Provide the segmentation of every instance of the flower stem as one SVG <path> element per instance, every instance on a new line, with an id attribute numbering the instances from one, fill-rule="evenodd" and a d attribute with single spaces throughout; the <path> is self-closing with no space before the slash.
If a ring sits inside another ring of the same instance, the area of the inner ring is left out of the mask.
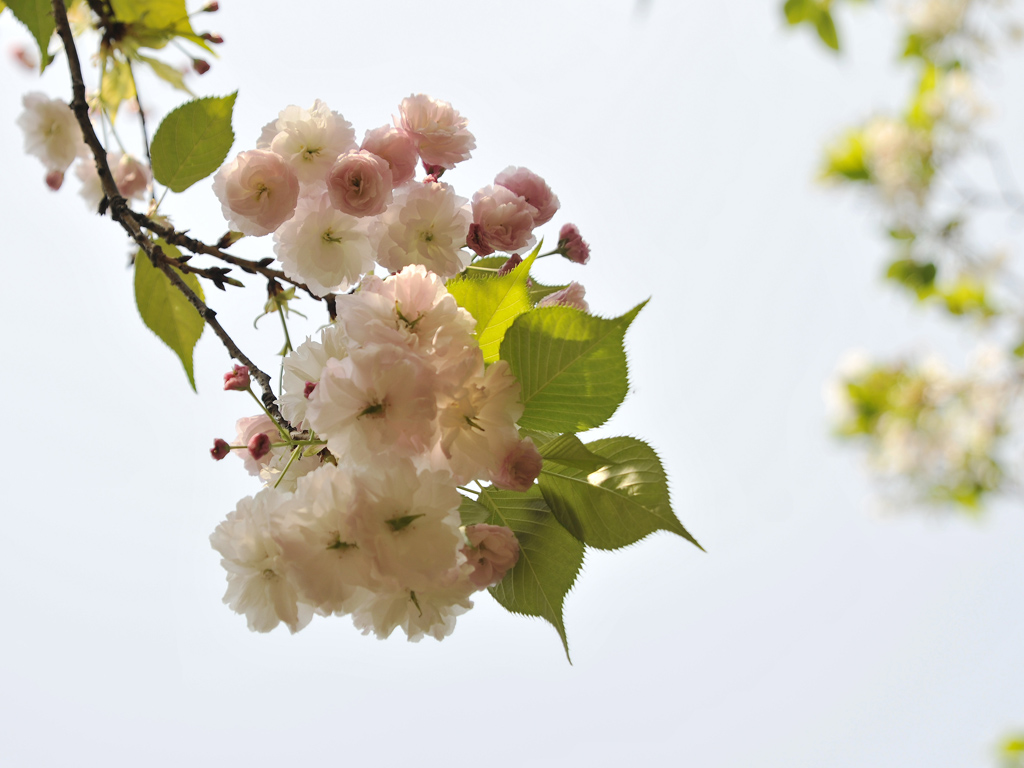
<path id="1" fill-rule="evenodd" d="M 280 476 L 274 485 L 274 489 L 278 487 L 284 478 L 284 477 L 301 450 L 301 446 L 297 445 L 291 454 L 289 459 Z"/>

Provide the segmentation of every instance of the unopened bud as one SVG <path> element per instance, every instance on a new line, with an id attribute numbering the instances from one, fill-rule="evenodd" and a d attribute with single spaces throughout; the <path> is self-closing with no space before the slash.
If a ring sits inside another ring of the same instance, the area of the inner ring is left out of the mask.
<path id="1" fill-rule="evenodd" d="M 201 9 L 203 12 L 207 12 L 211 13 L 219 10 L 219 3 L 215 1 L 214 2 L 208 3 L 205 7 Z"/>
<path id="2" fill-rule="evenodd" d="M 253 436 L 248 442 L 247 447 L 249 453 L 253 459 L 258 461 L 264 457 L 271 449 L 271 442 L 269 436 L 265 433 L 261 432 Z"/>
<path id="3" fill-rule="evenodd" d="M 443 166 L 430 164 L 425 162 L 422 164 L 427 175 L 425 182 L 435 182 L 442 176 L 446 169 Z"/>
<path id="4" fill-rule="evenodd" d="M 235 231 L 228 231 L 218 240 L 217 245 L 218 248 L 225 249 L 229 247 L 239 240 L 244 237 L 243 233 Z"/>
<path id="5" fill-rule="evenodd" d="M 481 228 L 479 223 L 474 222 L 470 224 L 467 236 L 467 246 L 480 256 L 486 256 L 494 253 L 494 249 L 488 246 L 483 240 L 481 236 Z"/>
<path id="6" fill-rule="evenodd" d="M 213 459 L 218 461 L 227 456 L 230 451 L 230 447 L 228 443 L 222 439 L 219 438 L 214 440 L 214 445 L 210 452 Z"/>
<path id="7" fill-rule="evenodd" d="M 522 262 L 522 257 L 517 254 L 512 254 L 506 261 L 498 271 L 496 275 L 500 277 L 509 273 Z"/>
<path id="8" fill-rule="evenodd" d="M 220 35 L 214 34 L 208 32 L 201 35 L 202 39 L 215 44 L 222 44 L 224 41 Z"/>
<path id="9" fill-rule="evenodd" d="M 37 67 L 38 63 L 31 51 L 24 45 L 19 44 L 12 47 L 10 50 L 12 58 L 17 61 L 19 65 L 28 70 L 33 70 Z"/>
<path id="10" fill-rule="evenodd" d="M 232 371 L 224 374 L 224 391 L 244 391 L 248 389 L 250 385 L 250 374 L 249 369 L 245 366 L 235 365 Z"/>
<path id="11" fill-rule="evenodd" d="M 200 59 L 193 59 L 192 62 L 193 69 L 200 75 L 204 74 L 210 69 L 210 65 L 207 61 Z"/>
<path id="12" fill-rule="evenodd" d="M 61 188 L 64 178 L 64 171 L 52 170 L 45 175 L 45 183 L 51 190 L 56 191 Z"/>
<path id="13" fill-rule="evenodd" d="M 306 382 L 304 389 L 304 398 L 308 399 L 317 386 L 317 382 Z"/>

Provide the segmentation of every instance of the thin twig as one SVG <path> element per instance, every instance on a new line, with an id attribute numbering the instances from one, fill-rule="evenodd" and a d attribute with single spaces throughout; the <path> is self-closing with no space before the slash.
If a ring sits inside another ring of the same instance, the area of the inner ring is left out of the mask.
<path id="1" fill-rule="evenodd" d="M 146 254 L 155 267 L 161 270 L 175 287 L 181 292 L 220 339 L 232 357 L 248 367 L 262 388 L 262 400 L 273 419 L 290 432 L 292 428 L 280 413 L 269 376 L 255 365 L 239 348 L 216 318 L 216 314 L 189 287 L 170 264 L 167 256 L 142 230 L 134 212 L 129 208 L 125 199 L 119 192 L 106 159 L 106 152 L 96 135 L 89 117 L 80 62 L 63 0 L 51 0 L 57 31 L 63 43 L 67 56 L 73 95 L 71 106 L 81 128 L 85 142 L 92 153 L 111 216 L 124 229 Z"/>

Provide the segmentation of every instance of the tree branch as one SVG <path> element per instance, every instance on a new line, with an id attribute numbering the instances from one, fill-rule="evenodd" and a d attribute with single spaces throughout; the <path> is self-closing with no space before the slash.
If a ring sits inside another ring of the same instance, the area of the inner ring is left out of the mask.
<path id="1" fill-rule="evenodd" d="M 262 392 L 262 401 L 273 418 L 290 433 L 294 430 L 280 413 L 269 376 L 255 365 L 240 349 L 217 320 L 216 315 L 184 282 L 169 262 L 169 258 L 163 252 L 142 230 L 137 219 L 137 214 L 129 208 L 125 199 L 119 192 L 107 162 L 105 149 L 100 142 L 89 118 L 84 82 L 80 62 L 63 0 L 51 0 L 57 31 L 65 47 L 72 84 L 73 96 L 71 106 L 83 133 L 84 140 L 92 153 L 103 190 L 109 205 L 109 213 L 141 248 L 156 268 L 160 269 L 193 306 L 222 342 L 232 357 L 247 366 L 260 385 Z"/>

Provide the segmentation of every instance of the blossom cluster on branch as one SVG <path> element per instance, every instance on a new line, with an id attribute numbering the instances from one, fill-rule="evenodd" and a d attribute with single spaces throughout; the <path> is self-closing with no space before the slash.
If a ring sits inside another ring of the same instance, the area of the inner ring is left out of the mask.
<path id="1" fill-rule="evenodd" d="M 210 537 L 228 576 L 224 601 L 261 633 L 282 624 L 297 632 L 316 615 L 350 615 L 358 628 L 385 638 L 400 627 L 410 640 L 447 637 L 475 593 L 485 589 L 511 613 L 542 617 L 554 626 L 569 653 L 561 606 L 581 567 L 586 547 L 617 550 L 661 529 L 695 542 L 671 510 L 666 473 L 653 449 L 633 436 L 584 441 L 579 435 L 608 421 L 629 391 L 624 336 L 643 304 L 614 319 L 591 315 L 582 284 L 544 285 L 532 272 L 540 259 L 556 255 L 583 266 L 591 251 L 575 224 L 562 224 L 554 247 L 543 253 L 539 228 L 553 220 L 561 203 L 544 179 L 527 168 L 510 165 L 470 196 L 459 196 L 445 175 L 470 157 L 477 144 L 465 117 L 448 102 L 419 93 L 402 100 L 393 122 L 368 130 L 359 144 L 352 124 L 320 99 L 310 107 L 288 106 L 262 128 L 255 142 L 229 159 L 236 94 L 192 99 L 169 112 L 151 136 L 135 84 L 134 70 L 145 66 L 176 89 L 189 90 L 182 73 L 152 55 L 172 43 L 208 50 L 223 38 L 193 31 L 183 0 L 75 0 L 26 0 L 9 6 L 38 41 L 43 69 L 54 59 L 49 42 L 56 31 L 72 77 L 72 102 L 30 93 L 20 120 L 28 151 L 44 162 L 47 184 L 56 191 L 75 159 L 90 207 L 117 222 L 134 245 L 134 293 L 143 322 L 177 354 L 194 389 L 193 349 L 206 327 L 211 328 L 236 363 L 224 376 L 223 389 L 251 394 L 260 412 L 238 419 L 234 440 L 216 439 L 210 454 L 219 461 L 234 452 L 263 487 L 241 500 Z M 203 281 L 221 290 L 244 288 L 246 275 L 267 282 L 262 314 L 279 314 L 284 334 L 279 393 L 269 374 L 240 349 L 207 302 Z M 209 244 L 173 223 L 173 195 L 208 178 L 230 231 Z M 149 164 L 106 147 L 119 106 L 134 101 Z M 326 308 L 326 323 L 315 337 L 293 346 L 287 320 L 302 295 Z M 100 89 L 87 95 L 75 39 L 97 41 Z M 230 251 L 239 239 L 271 237 L 273 256 L 251 261 Z M 194 57 L 191 68 L 202 75 L 210 64 Z M 149 198 L 145 212 L 130 207 Z M 217 11 L 213 2 L 195 13 Z"/>

